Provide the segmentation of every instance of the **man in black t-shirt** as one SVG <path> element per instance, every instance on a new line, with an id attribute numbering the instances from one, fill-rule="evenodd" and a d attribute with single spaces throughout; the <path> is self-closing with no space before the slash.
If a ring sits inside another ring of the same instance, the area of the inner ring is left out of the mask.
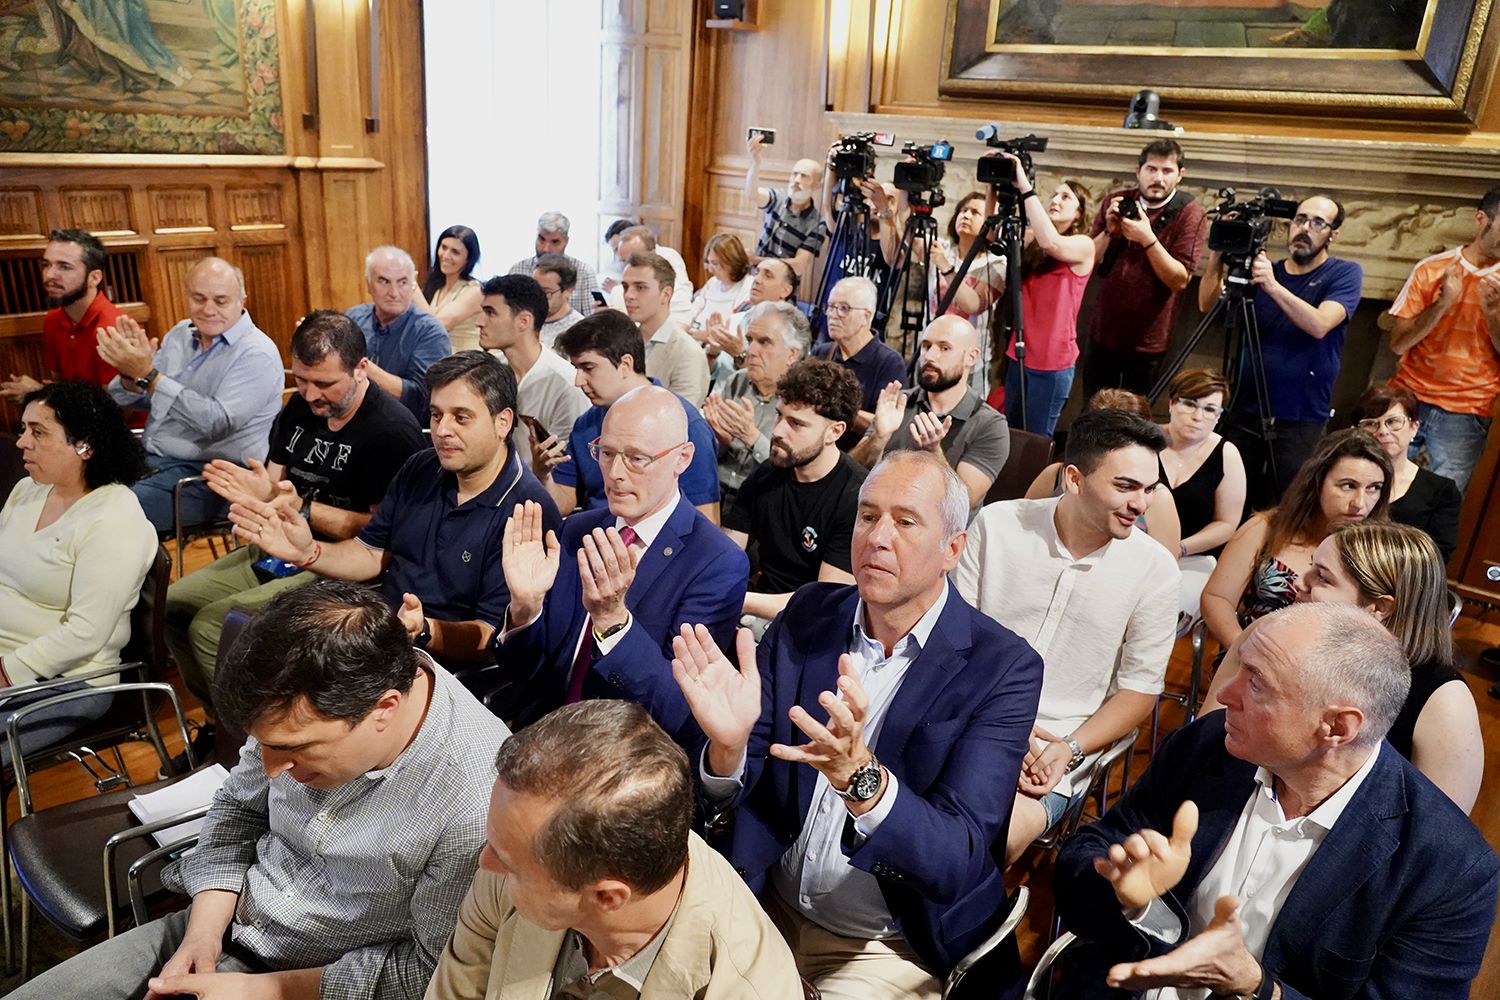
<path id="1" fill-rule="evenodd" d="M 830 361 L 811 359 L 794 364 L 778 384 L 778 418 L 771 435 L 770 458 L 749 474 L 723 520 L 724 531 L 743 549 L 753 545 L 754 570 L 744 604 L 745 615 L 768 621 L 778 615 L 797 588 L 814 580 L 853 583 L 850 549 L 860 487 L 868 471 L 837 447 L 838 440 L 860 409 L 860 385 L 849 369 Z"/>
<path id="2" fill-rule="evenodd" d="M 252 500 L 283 505 L 304 517 L 320 540 L 335 541 L 354 537 L 370 518 L 391 480 L 409 456 L 425 446 L 420 426 L 408 409 L 369 380 L 365 338 L 357 325 L 342 313 L 322 309 L 309 314 L 298 326 L 291 343 L 292 371 L 297 390 L 273 423 L 266 464 L 250 460 L 246 468 L 218 459 L 205 466 L 203 474 L 211 490 L 231 503 Z M 212 677 L 224 615 L 234 606 L 255 608 L 282 591 L 318 578 L 265 555 L 257 545 L 244 545 L 172 585 L 167 592 L 166 640 L 185 682 L 211 714 Z"/>

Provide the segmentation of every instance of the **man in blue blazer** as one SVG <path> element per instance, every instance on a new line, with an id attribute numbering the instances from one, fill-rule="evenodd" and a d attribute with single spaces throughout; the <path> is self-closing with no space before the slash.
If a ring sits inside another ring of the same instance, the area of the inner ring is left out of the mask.
<path id="1" fill-rule="evenodd" d="M 946 579 L 964 546 L 968 502 L 966 488 L 939 455 L 903 450 L 886 456 L 862 486 L 852 548 L 855 587 L 815 582 L 801 587 L 761 641 L 758 654 L 747 630 L 738 635 L 739 669 L 728 661 L 706 629 L 684 630 L 675 642 L 674 674 L 707 740 L 699 761 L 708 806 L 733 816 L 726 851 L 783 929 L 804 976 L 829 1000 L 940 997 L 942 977 L 1005 916 L 1009 904 L 994 850 L 1003 851 L 1014 788 L 1039 698 L 1043 662 L 1027 643 L 968 605 Z"/>
<path id="2" fill-rule="evenodd" d="M 682 622 L 704 623 L 720 641 L 730 641 L 742 607 L 748 575 L 747 556 L 679 492 L 678 480 L 694 455 L 681 404 L 673 392 L 646 385 L 622 396 L 610 409 L 594 446 L 604 479 L 609 508 L 576 513 L 564 522 L 561 543 L 553 532 L 543 533 L 540 508 L 530 503 L 511 517 L 501 550 L 512 599 L 496 647 L 497 673 L 514 685 L 505 702 L 490 706 L 519 728 L 568 701 L 599 696 L 639 702 L 665 730 L 685 746 L 702 740 L 670 672 L 671 638 Z"/>
<path id="3" fill-rule="evenodd" d="M 1090 943 L 1069 997 L 1160 988 L 1160 998 L 1218 995 L 1268 998 L 1464 998 L 1479 968 L 1495 914 L 1498 867 L 1494 853 L 1456 805 L 1382 739 L 1406 698 L 1410 674 L 1401 647 L 1375 619 L 1351 606 L 1301 603 L 1260 620 L 1237 641 L 1241 668 L 1218 697 L 1224 706 L 1165 742 L 1145 774 L 1101 821 L 1066 841 L 1055 869 L 1056 906 L 1067 926 Z"/>

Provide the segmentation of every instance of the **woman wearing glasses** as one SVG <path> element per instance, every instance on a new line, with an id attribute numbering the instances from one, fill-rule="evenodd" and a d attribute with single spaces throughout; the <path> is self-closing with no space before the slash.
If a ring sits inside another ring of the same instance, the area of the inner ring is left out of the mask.
<path id="1" fill-rule="evenodd" d="M 1223 375 L 1212 369 L 1189 369 L 1180 372 L 1169 385 L 1168 448 L 1160 453 L 1161 477 L 1175 499 L 1181 527 L 1180 556 L 1204 555 L 1216 556 L 1242 522 L 1246 488 L 1246 472 L 1239 450 L 1216 431 L 1228 392 L 1228 384 Z"/>
<path id="2" fill-rule="evenodd" d="M 1423 530 L 1432 538 L 1446 563 L 1456 546 L 1462 495 L 1453 480 L 1433 473 L 1409 460 L 1409 447 L 1420 426 L 1416 417 L 1419 402 L 1412 392 L 1399 386 L 1381 385 L 1368 388 L 1353 407 L 1353 418 L 1358 427 L 1374 435 L 1390 459 L 1393 471 L 1390 512 L 1392 520 Z"/>

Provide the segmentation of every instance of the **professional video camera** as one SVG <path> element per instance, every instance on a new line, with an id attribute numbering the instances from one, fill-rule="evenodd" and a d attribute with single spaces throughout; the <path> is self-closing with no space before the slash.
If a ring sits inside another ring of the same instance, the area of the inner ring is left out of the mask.
<path id="1" fill-rule="evenodd" d="M 876 155 L 873 145 L 876 140 L 875 133 L 866 132 L 853 134 L 840 139 L 835 143 L 831 152 L 831 169 L 835 177 L 843 181 L 856 182 L 873 176 L 875 171 Z"/>
<path id="2" fill-rule="evenodd" d="M 912 193 L 932 191 L 939 188 L 944 175 L 946 162 L 951 160 L 954 148 L 951 143 L 942 141 L 923 146 L 913 142 L 905 143 L 901 152 L 912 159 L 898 161 L 894 167 L 894 187 Z"/>
<path id="3" fill-rule="evenodd" d="M 1280 192 L 1273 187 L 1262 187 L 1255 198 L 1238 200 L 1235 189 L 1226 187 L 1219 190 L 1220 204 L 1208 212 L 1213 218 L 1207 237 L 1209 249 L 1221 253 L 1226 269 L 1226 288 L 1242 286 L 1247 279 L 1253 259 L 1262 251 L 1277 219 L 1292 219 L 1296 214 L 1297 202 L 1280 198 Z"/>
<path id="4" fill-rule="evenodd" d="M 998 137 L 999 129 L 997 125 L 989 124 L 976 131 L 976 138 L 984 140 L 989 147 L 1013 155 L 1018 158 L 1028 179 L 1034 179 L 1034 168 L 1030 153 L 1045 152 L 1049 139 L 1032 134 L 1019 138 L 1003 140 Z M 979 158 L 976 165 L 976 180 L 980 183 L 994 185 L 998 194 L 1002 194 L 1007 189 L 1013 191 L 1014 173 L 1009 163 L 1001 157 L 987 155 Z"/>

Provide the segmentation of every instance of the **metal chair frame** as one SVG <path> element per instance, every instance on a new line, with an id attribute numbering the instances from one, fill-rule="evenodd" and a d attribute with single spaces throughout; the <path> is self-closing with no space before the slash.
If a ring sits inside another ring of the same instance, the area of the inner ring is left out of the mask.
<path id="1" fill-rule="evenodd" d="M 1078 939 L 1072 932 L 1065 932 L 1055 938 L 1045 952 L 1030 976 L 1022 1000 L 1048 1000 L 1047 993 L 1042 992 L 1052 966 L 1061 954 Z"/>
<path id="2" fill-rule="evenodd" d="M 1028 887 L 1023 885 L 1016 889 L 1009 911 L 1004 919 L 987 938 L 968 952 L 949 973 L 944 982 L 941 995 L 944 1000 L 950 998 L 960 983 L 976 964 L 1016 931 L 1028 908 L 1030 892 Z"/>
<path id="3" fill-rule="evenodd" d="M 182 499 L 184 488 L 189 484 L 206 481 L 202 475 L 178 478 L 173 489 L 173 519 L 175 547 L 176 575 L 179 580 L 184 576 L 184 553 L 187 545 L 200 538 L 207 538 L 212 555 L 216 559 L 220 558 L 218 547 L 215 543 L 216 539 L 225 539 L 225 554 L 238 548 L 241 543 L 233 531 L 233 524 L 224 518 L 184 527 L 182 515 Z"/>

